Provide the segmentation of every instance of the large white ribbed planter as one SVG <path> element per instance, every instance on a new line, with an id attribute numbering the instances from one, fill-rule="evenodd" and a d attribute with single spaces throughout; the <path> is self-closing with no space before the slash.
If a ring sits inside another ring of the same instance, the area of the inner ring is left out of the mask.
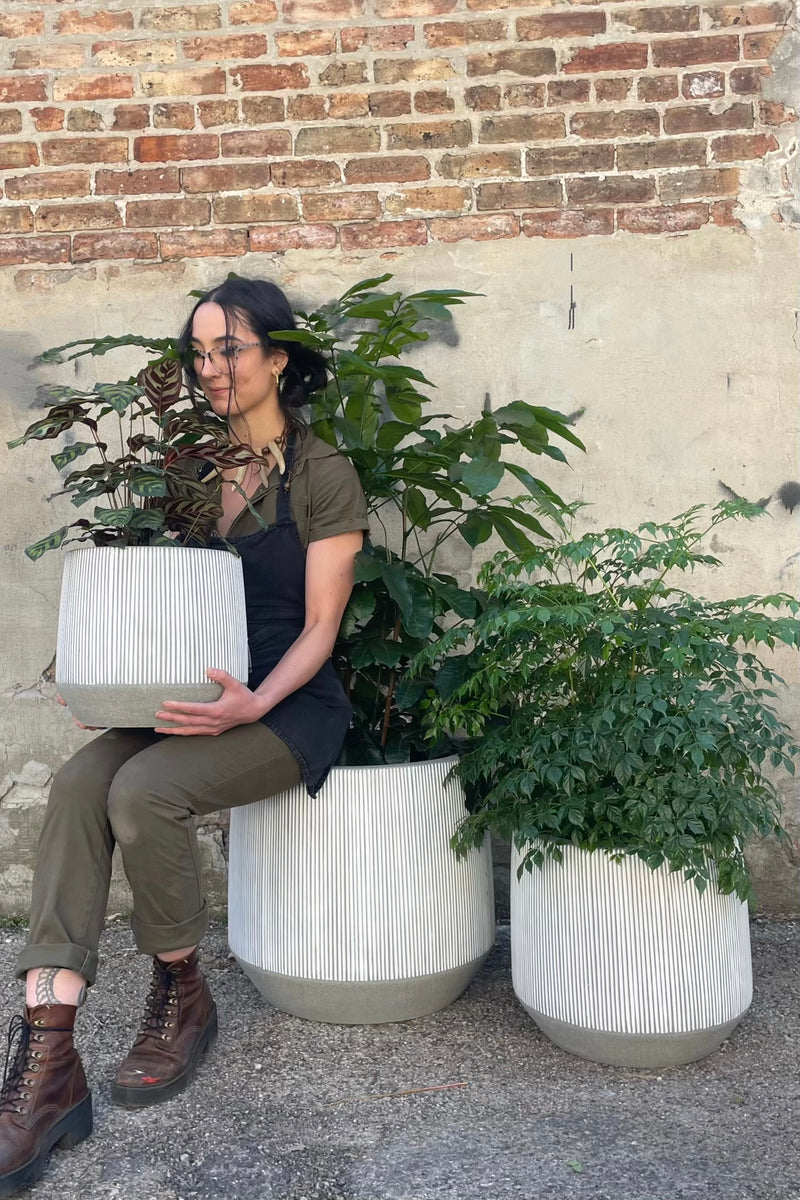
<path id="1" fill-rule="evenodd" d="M 154 727 L 156 711 L 165 699 L 209 702 L 219 697 L 222 688 L 206 678 L 206 668 L 221 668 L 245 683 L 248 677 L 247 632 L 241 559 L 227 551 L 171 546 L 154 547 L 94 547 L 70 551 L 64 559 L 56 659 L 56 687 L 76 719 L 90 726 Z"/>
<path id="2" fill-rule="evenodd" d="M 656 1068 L 694 1061 L 714 1051 L 743 1017 L 752 999 L 752 974 L 747 906 L 733 895 L 721 896 L 712 882 L 701 896 L 693 884 L 664 866 L 653 871 L 637 856 L 625 855 L 618 864 L 604 851 L 586 852 L 564 845 L 562 864 L 550 860 L 515 879 L 522 854 L 512 850 L 511 932 L 513 985 L 518 998 L 545 1034 L 561 1048 L 596 1061 L 624 1066 Z"/>
<path id="3" fill-rule="evenodd" d="M 458 861 L 448 842 L 466 813 L 460 783 L 445 780 L 454 758 L 413 764 L 334 768 L 317 798 L 310 798 L 303 787 L 231 812 L 229 875 L 229 942 L 237 960 L 268 1001 L 279 1009 L 307 1019 L 352 1024 L 401 1021 L 445 1007 L 461 994 L 485 959 L 495 939 L 492 868 L 489 845 Z"/>

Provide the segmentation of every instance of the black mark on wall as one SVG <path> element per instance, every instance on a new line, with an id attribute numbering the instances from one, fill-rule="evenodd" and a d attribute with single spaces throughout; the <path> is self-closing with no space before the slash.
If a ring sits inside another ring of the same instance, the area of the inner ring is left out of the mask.
<path id="1" fill-rule="evenodd" d="M 789 512 L 793 512 L 794 508 L 800 504 L 800 483 L 793 481 L 787 481 L 778 490 L 777 495 L 782 504 Z"/>

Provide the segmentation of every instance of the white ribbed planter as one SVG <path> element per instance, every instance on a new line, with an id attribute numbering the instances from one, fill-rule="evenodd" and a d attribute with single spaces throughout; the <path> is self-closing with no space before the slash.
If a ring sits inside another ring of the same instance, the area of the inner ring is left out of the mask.
<path id="1" fill-rule="evenodd" d="M 212 701 L 220 695 L 221 687 L 206 678 L 207 667 L 224 669 L 244 683 L 248 677 L 247 632 L 241 559 L 227 551 L 171 546 L 155 547 L 94 547 L 70 551 L 64 559 L 56 659 L 56 687 L 77 720 L 91 726 L 154 727 L 156 711 L 164 700 Z"/>
<path id="2" fill-rule="evenodd" d="M 315 800 L 302 788 L 231 811 L 229 878 L 229 942 L 234 955 L 267 1000 L 277 1008 L 308 1019 L 348 1024 L 389 1022 L 414 1018 L 446 1006 L 460 995 L 485 959 L 495 939 L 492 870 L 489 845 L 458 861 L 448 842 L 465 814 L 463 792 L 457 780 L 444 781 L 454 758 L 413 764 L 335 768 Z"/>
<path id="3" fill-rule="evenodd" d="M 694 1061 L 714 1051 L 743 1017 L 752 999 L 752 974 L 747 906 L 733 895 L 721 896 L 712 882 L 703 894 L 665 866 L 653 871 L 637 856 L 626 855 L 616 864 L 605 851 L 586 852 L 565 845 L 563 863 L 550 861 L 516 879 L 521 853 L 512 850 L 511 930 L 513 986 L 518 998 L 545 1034 L 564 1050 L 601 1062 L 624 1066 L 656 1068 Z"/>

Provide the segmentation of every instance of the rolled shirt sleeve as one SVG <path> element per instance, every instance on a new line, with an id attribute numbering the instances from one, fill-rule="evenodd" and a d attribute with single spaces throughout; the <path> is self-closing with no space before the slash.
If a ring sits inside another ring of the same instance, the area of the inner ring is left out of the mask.
<path id="1" fill-rule="evenodd" d="M 369 531 L 367 504 L 356 470 L 350 461 L 340 453 L 321 458 L 309 459 L 309 498 L 308 543 L 343 533 L 358 531 Z"/>

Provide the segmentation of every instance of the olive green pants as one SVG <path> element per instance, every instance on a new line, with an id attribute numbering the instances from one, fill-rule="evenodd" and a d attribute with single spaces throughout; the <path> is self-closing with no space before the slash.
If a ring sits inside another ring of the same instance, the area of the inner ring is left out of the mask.
<path id="1" fill-rule="evenodd" d="M 300 766 L 285 744 L 261 722 L 236 727 L 217 737 L 177 737 L 140 729 L 111 729 L 81 749 L 54 776 L 39 846 L 33 889 L 29 942 L 17 960 L 17 975 L 43 965 L 69 968 L 93 983 L 98 967 L 97 947 L 106 912 L 114 846 L 118 844 L 133 897 L 132 928 L 139 951 L 150 955 L 197 944 L 207 929 L 208 917 L 195 832 L 196 816 L 261 800 L 300 783 Z"/>

